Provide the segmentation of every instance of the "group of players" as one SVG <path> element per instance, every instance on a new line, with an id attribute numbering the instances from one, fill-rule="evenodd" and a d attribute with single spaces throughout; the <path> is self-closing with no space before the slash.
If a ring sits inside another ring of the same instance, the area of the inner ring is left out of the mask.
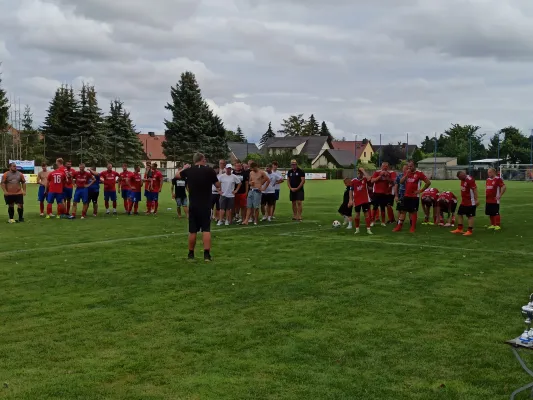
<path id="1" fill-rule="evenodd" d="M 163 186 L 163 175 L 157 168 L 157 163 L 146 163 L 146 173 L 141 175 L 139 166 L 135 167 L 133 171 L 128 170 L 127 164 L 123 164 L 121 173 L 114 171 L 112 164 L 108 164 L 105 171 L 98 173 L 94 167 L 87 169 L 83 162 L 77 170 L 73 169 L 71 162 L 64 163 L 63 158 L 57 158 L 56 163 L 56 169 L 49 171 L 47 165 L 43 163 L 42 170 L 38 173 L 37 181 L 39 185 L 38 198 L 40 205 L 40 215 L 48 218 L 63 218 L 76 219 L 78 204 L 82 202 L 81 219 L 85 219 L 91 202 L 93 207 L 93 217 L 98 215 L 98 202 L 100 194 L 100 185 L 103 184 L 106 214 L 117 215 L 117 193 L 121 195 L 124 205 L 124 209 L 127 214 L 137 214 L 143 186 L 146 199 L 146 214 L 157 214 L 159 202 L 159 195 Z M 53 203 L 57 204 L 57 215 L 53 214 Z M 45 200 L 47 204 L 45 215 Z"/>
<path id="2" fill-rule="evenodd" d="M 394 232 L 401 231 L 407 214 L 409 214 L 410 232 L 414 233 L 416 229 L 419 205 L 422 204 L 425 218 L 422 224 L 429 225 L 438 225 L 448 227 L 455 226 L 455 215 L 457 211 L 457 228 L 451 231 L 453 234 L 472 235 L 474 227 L 474 220 L 479 202 L 477 188 L 474 178 L 462 171 L 458 172 L 457 176 L 460 181 L 461 201 L 457 210 L 458 198 L 450 191 L 441 192 L 436 188 L 430 187 L 431 182 L 423 172 L 417 170 L 413 161 L 409 161 L 403 168 L 402 172 L 397 174 L 389 169 L 389 165 L 386 161 L 381 165 L 381 169 L 369 176 L 364 169 L 360 168 L 355 179 L 345 179 L 344 183 L 346 187 L 343 202 L 339 209 L 339 213 L 344 217 L 348 229 L 352 229 L 352 213 L 355 208 L 355 215 L 353 219 L 356 235 L 360 232 L 361 210 L 364 215 L 368 234 L 373 234 L 371 229 L 377 222 L 382 225 L 395 224 Z M 490 224 L 489 229 L 501 230 L 500 200 L 506 190 L 504 182 L 497 174 L 495 169 L 491 168 L 488 172 L 488 178 L 486 182 L 486 199 L 485 214 L 490 217 Z M 395 218 L 393 206 L 396 202 L 397 219 Z M 467 230 L 464 231 L 464 218 L 467 218 Z M 431 209 L 434 213 L 431 219 Z M 446 212 L 447 218 L 443 218 Z"/>

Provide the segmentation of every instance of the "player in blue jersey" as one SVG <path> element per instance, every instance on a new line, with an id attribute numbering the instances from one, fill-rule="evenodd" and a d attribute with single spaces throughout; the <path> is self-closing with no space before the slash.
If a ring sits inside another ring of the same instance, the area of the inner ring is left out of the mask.
<path id="1" fill-rule="evenodd" d="M 98 208 L 98 202 L 100 186 L 100 176 L 97 172 L 95 167 L 91 167 L 89 171 L 94 177 L 95 179 L 93 183 L 88 187 L 89 199 L 89 200 L 93 205 L 93 216 L 95 217 L 97 216 Z"/>

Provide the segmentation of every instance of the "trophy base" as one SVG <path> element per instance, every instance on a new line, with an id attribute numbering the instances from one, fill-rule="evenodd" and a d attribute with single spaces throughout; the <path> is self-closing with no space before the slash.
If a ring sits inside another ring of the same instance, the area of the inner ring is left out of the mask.
<path id="1" fill-rule="evenodd" d="M 526 342 L 522 342 L 521 336 L 519 336 L 515 338 L 507 341 L 505 343 L 510 345 L 514 347 L 519 347 L 529 349 L 533 349 L 533 340 L 529 342 L 525 343 Z"/>

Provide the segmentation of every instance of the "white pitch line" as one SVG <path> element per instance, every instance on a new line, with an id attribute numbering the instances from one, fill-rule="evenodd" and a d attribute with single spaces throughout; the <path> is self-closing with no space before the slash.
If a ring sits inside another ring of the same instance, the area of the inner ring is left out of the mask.
<path id="1" fill-rule="evenodd" d="M 42 248 L 33 248 L 13 250 L 0 252 L 0 256 L 22 253 L 27 253 L 51 250 L 59 250 L 67 248 L 78 248 L 101 244 L 118 243 L 128 241 L 134 241 L 158 238 L 166 238 L 178 236 L 186 236 L 190 234 L 187 232 L 181 232 L 179 233 L 172 233 L 156 235 L 142 236 L 123 238 L 112 239 L 88 242 L 67 244 Z M 319 221 L 307 220 L 299 224 L 293 221 L 291 222 L 275 223 L 267 225 L 250 226 L 220 229 L 211 230 L 211 233 L 215 233 L 232 231 L 234 230 L 239 231 L 251 229 L 255 229 L 288 225 L 292 225 L 299 226 L 306 223 L 315 223 Z"/>

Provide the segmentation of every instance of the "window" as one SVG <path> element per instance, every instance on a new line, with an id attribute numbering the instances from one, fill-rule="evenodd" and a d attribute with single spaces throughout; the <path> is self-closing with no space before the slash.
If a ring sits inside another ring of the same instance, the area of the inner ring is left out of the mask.
<path id="1" fill-rule="evenodd" d="M 167 167 L 167 162 L 161 162 L 160 164 L 160 168 L 162 169 L 166 169 Z"/>
<path id="2" fill-rule="evenodd" d="M 364 153 L 364 157 L 366 158 L 366 150 Z"/>

